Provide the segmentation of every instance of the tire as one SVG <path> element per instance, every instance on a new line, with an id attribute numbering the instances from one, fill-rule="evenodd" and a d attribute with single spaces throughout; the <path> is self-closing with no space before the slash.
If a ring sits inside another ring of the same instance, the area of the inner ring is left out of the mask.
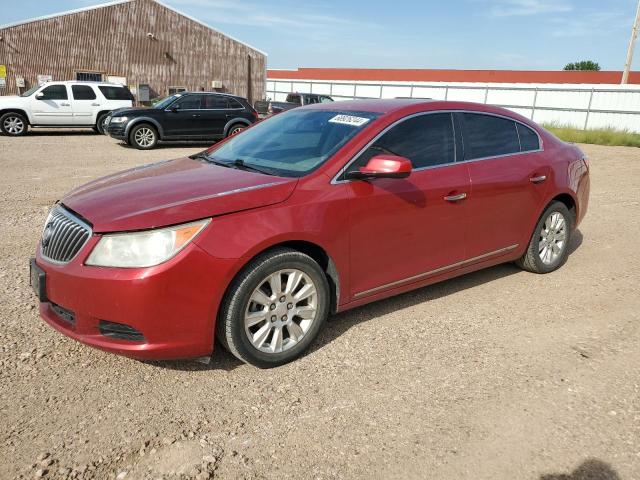
<path id="1" fill-rule="evenodd" d="M 247 126 L 241 123 L 237 123 L 232 125 L 229 129 L 227 133 L 227 137 L 229 137 L 235 135 L 239 133 L 246 128 L 247 128 Z"/>
<path id="2" fill-rule="evenodd" d="M 8 112 L 0 117 L 0 131 L 6 135 L 11 136 L 21 136 L 26 134 L 28 130 L 28 122 L 26 118 L 22 114 L 15 112 Z"/>
<path id="3" fill-rule="evenodd" d="M 158 134 L 156 129 L 152 125 L 145 123 L 141 124 L 135 125 L 130 133 L 128 143 L 138 149 L 145 150 L 153 149 L 157 145 L 158 139 Z"/>
<path id="4" fill-rule="evenodd" d="M 554 201 L 547 207 L 537 223 L 525 254 L 516 262 L 521 268 L 530 272 L 541 274 L 549 273 L 558 269 L 567 261 L 570 243 L 575 221 L 574 215 L 562 202 Z"/>
<path id="5" fill-rule="evenodd" d="M 104 122 L 109 115 L 109 113 L 103 113 L 98 116 L 98 117 L 96 121 L 96 125 L 93 127 L 94 131 L 95 131 L 100 134 L 105 134 L 105 130 L 104 129 L 105 127 Z"/>
<path id="6" fill-rule="evenodd" d="M 311 257 L 293 249 L 277 248 L 255 258 L 239 273 L 230 286 L 221 305 L 216 328 L 216 335 L 225 348 L 242 361 L 261 368 L 269 368 L 279 366 L 298 358 L 310 345 L 321 329 L 328 315 L 330 290 L 325 273 Z M 275 284 L 276 293 L 270 288 Z"/>

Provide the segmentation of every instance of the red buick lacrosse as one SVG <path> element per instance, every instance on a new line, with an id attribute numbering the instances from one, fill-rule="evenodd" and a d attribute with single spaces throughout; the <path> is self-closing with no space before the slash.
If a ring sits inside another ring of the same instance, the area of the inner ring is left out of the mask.
<path id="1" fill-rule="evenodd" d="M 278 366 L 301 355 L 313 341 L 330 314 L 504 262 L 514 262 L 529 272 L 548 273 L 558 269 L 567 259 L 572 234 L 586 213 L 589 194 L 589 165 L 583 153 L 522 116 L 501 108 L 469 103 L 398 99 L 335 102 L 299 108 L 273 117 L 194 156 L 139 167 L 91 182 L 67 194 L 49 213 L 31 270 L 31 282 L 39 298 L 41 315 L 48 324 L 69 337 L 104 350 L 141 359 L 170 359 L 210 356 L 216 338 L 237 358 L 260 367 Z"/>

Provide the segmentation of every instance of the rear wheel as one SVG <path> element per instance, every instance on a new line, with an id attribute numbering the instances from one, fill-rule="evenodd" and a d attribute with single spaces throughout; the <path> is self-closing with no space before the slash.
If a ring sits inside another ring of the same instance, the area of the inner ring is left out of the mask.
<path id="1" fill-rule="evenodd" d="M 229 129 L 227 135 L 229 137 L 235 135 L 239 133 L 246 128 L 246 125 L 242 124 L 233 124 Z"/>
<path id="2" fill-rule="evenodd" d="M 156 129 L 152 126 L 148 124 L 135 125 L 129 136 L 129 144 L 139 149 L 147 150 L 153 148 L 157 145 L 158 137 Z"/>
<path id="3" fill-rule="evenodd" d="M 15 112 L 10 112 L 5 114 L 0 117 L 0 131 L 7 135 L 14 136 L 20 136 L 26 134 L 28 130 L 28 123 L 26 119 L 22 114 Z"/>
<path id="4" fill-rule="evenodd" d="M 100 115 L 99 115 L 96 121 L 96 124 L 94 128 L 94 131 L 101 134 L 105 134 L 106 122 L 107 118 L 109 117 L 109 113 L 104 113 Z"/>
<path id="5" fill-rule="evenodd" d="M 295 250 L 279 248 L 258 257 L 248 264 L 233 282 L 222 304 L 217 325 L 217 337 L 230 352 L 242 361 L 264 368 L 279 366 L 300 356 L 311 344 L 327 318 L 329 309 L 329 286 L 325 275 L 320 266 L 308 256 Z"/>
<path id="6" fill-rule="evenodd" d="M 557 270 L 567 261 L 570 241 L 574 223 L 574 216 L 564 203 L 555 201 L 550 204 L 542 215 L 535 229 L 525 254 L 516 262 L 521 268 L 534 273 L 547 273 Z"/>

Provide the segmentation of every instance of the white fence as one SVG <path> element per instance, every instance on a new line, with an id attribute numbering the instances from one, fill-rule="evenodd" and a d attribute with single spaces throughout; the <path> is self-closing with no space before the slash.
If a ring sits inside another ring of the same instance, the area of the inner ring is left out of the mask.
<path id="1" fill-rule="evenodd" d="M 539 123 L 550 123 L 582 129 L 611 128 L 640 132 L 640 87 L 609 85 L 491 84 L 465 83 L 385 82 L 330 81 L 267 79 L 267 97 L 276 101 L 284 101 L 288 93 L 294 92 L 327 94 L 338 100 L 405 97 L 478 102 L 500 106 L 517 112 Z"/>

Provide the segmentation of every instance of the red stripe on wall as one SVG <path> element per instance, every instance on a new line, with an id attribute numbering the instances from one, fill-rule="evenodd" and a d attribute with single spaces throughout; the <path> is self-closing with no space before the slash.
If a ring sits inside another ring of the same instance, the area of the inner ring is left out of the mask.
<path id="1" fill-rule="evenodd" d="M 267 70 L 267 79 L 335 80 L 360 81 L 401 81 L 430 82 L 469 82 L 492 83 L 554 83 L 577 84 L 619 84 L 623 73 L 619 71 L 602 71 L 598 72 L 580 71 L 522 71 L 500 70 L 440 70 L 418 69 L 358 69 L 336 68 L 300 68 L 296 70 Z M 640 72 L 632 72 L 628 83 L 635 84 L 640 84 Z"/>

